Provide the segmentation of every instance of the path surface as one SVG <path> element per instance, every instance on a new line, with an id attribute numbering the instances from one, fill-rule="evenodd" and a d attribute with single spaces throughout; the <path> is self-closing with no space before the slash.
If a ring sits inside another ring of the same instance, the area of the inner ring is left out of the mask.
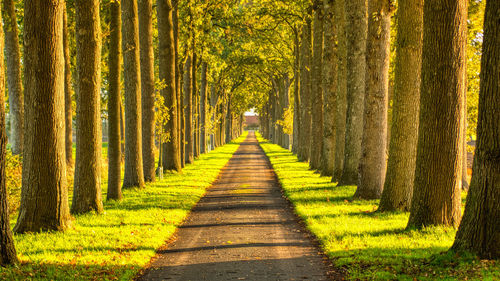
<path id="1" fill-rule="evenodd" d="M 160 252 L 140 280 L 329 280 L 327 274 L 328 268 L 307 234 L 299 224 L 291 210 L 287 201 L 282 197 L 279 185 L 266 156 L 259 146 L 254 134 L 250 132 L 248 138 L 243 142 L 222 172 L 218 179 L 196 206 L 176 235 L 176 239 Z"/>

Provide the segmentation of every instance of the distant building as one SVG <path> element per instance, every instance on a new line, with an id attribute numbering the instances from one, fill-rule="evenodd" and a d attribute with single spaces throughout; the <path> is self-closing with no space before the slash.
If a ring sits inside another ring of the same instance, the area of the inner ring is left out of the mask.
<path id="1" fill-rule="evenodd" d="M 253 130 L 258 129 L 260 125 L 259 116 L 257 115 L 245 115 L 244 118 L 244 128 L 248 130 L 248 129 Z"/>

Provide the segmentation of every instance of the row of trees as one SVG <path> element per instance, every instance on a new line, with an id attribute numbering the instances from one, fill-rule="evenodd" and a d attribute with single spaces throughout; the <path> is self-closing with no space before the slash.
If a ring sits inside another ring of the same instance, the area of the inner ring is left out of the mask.
<path id="1" fill-rule="evenodd" d="M 156 172 L 170 171 L 179 172 L 201 154 L 230 141 L 241 134 L 247 101 L 232 93 L 242 82 L 234 83 L 228 74 L 230 65 L 224 64 L 220 49 L 233 53 L 223 31 L 212 30 L 212 26 L 225 21 L 225 17 L 217 17 L 222 11 L 231 10 L 232 0 L 216 5 L 210 1 L 158 1 L 154 6 L 152 0 L 93 0 L 55 1 L 49 0 L 22 1 L 4 0 L 4 33 L 0 32 L 0 48 L 5 41 L 9 98 L 10 143 L 13 154 L 21 154 L 23 160 L 21 205 L 14 233 L 67 230 L 71 222 L 71 216 L 90 212 L 101 213 L 103 209 L 101 185 L 102 172 L 102 118 L 108 118 L 108 175 L 107 200 L 122 200 L 122 188 L 145 188 L 145 182 L 155 181 Z M 3 106 L 0 112 L 1 131 L 0 152 L 1 265 L 17 262 L 8 216 L 5 179 L 5 161 L 7 137 L 5 125 L 5 113 Z M 68 203 L 67 167 L 74 165 L 73 201 Z M 4 104 L 4 62 L 3 55 L 0 59 L 0 103 Z M 73 134 L 76 138 L 76 160 L 72 162 Z M 124 155 L 124 177 L 121 181 L 122 157 Z M 154 163 L 157 149 L 160 153 L 158 164 Z M 76 101 L 76 115 L 74 119 L 73 108 Z M 203 15 L 206 21 L 197 21 Z M 20 40 L 24 46 L 21 53 Z"/>
<path id="2" fill-rule="evenodd" d="M 466 136 L 467 118 L 467 77 L 466 68 L 468 28 L 467 24 L 468 0 L 414 1 L 355 0 L 351 1 L 316 0 L 309 3 L 305 2 L 297 15 L 302 17 L 293 30 L 295 34 L 293 112 L 293 150 L 302 161 L 309 161 L 311 169 L 319 171 L 341 185 L 358 185 L 354 197 L 360 199 L 381 199 L 378 211 L 411 211 L 407 228 L 420 228 L 430 225 L 449 225 L 459 228 L 453 249 L 472 251 L 485 258 L 498 258 L 500 254 L 500 205 L 498 201 L 500 191 L 498 183 L 500 162 L 498 156 L 499 125 L 498 120 L 499 97 L 498 78 L 499 72 L 498 1 L 474 1 L 470 4 L 485 11 L 483 45 L 477 126 L 477 143 L 471 184 L 463 220 L 461 210 L 461 190 L 467 188 Z M 277 81 L 271 89 L 268 100 L 261 107 L 264 136 L 287 148 L 289 144 L 280 137 L 286 133 L 281 124 L 283 109 L 289 107 L 283 96 L 288 96 L 287 91 L 281 91 Z M 391 17 L 397 9 L 396 19 L 391 29 Z M 391 60 L 391 42 L 395 57 Z"/>

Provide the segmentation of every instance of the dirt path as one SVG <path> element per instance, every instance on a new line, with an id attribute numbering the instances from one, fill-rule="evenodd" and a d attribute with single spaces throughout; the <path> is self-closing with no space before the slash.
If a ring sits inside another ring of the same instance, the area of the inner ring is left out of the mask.
<path id="1" fill-rule="evenodd" d="M 254 134 L 250 133 L 222 172 L 219 178 L 207 192 L 206 196 L 199 202 L 176 235 L 176 239 L 159 252 L 157 256 L 140 280 L 329 280 L 327 266 L 308 235 L 298 223 L 287 202 L 282 196 L 279 185 L 266 156 L 259 146 Z"/>

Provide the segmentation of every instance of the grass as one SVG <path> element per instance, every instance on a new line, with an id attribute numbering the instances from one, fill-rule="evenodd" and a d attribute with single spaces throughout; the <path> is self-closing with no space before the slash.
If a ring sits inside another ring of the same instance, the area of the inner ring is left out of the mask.
<path id="1" fill-rule="evenodd" d="M 99 215 L 91 214 L 76 216 L 73 221 L 72 228 L 65 232 L 32 233 L 14 236 L 19 257 L 22 263 L 20 265 L 0 269 L 0 280 L 130 280 L 146 265 L 155 254 L 156 250 L 167 241 L 186 217 L 191 209 L 199 200 L 244 139 L 245 134 L 233 142 L 203 155 L 191 165 L 187 165 L 182 174 L 174 173 L 166 174 L 162 181 L 150 184 L 144 189 L 126 189 L 123 194 L 124 198 L 121 202 L 104 202 L 105 213 Z M 103 183 L 103 199 L 106 195 L 106 185 Z M 15 224 L 15 216 L 11 223 Z"/>
<path id="2" fill-rule="evenodd" d="M 472 256 L 459 256 L 447 251 L 452 244 L 456 233 L 455 229 L 446 227 L 429 227 L 422 230 L 405 230 L 409 214 L 405 212 L 385 213 L 376 212 L 379 200 L 362 201 L 352 199 L 356 186 L 338 186 L 330 181 L 330 177 L 322 177 L 310 169 L 307 163 L 299 162 L 296 156 L 277 145 L 269 143 L 259 135 L 260 144 L 268 156 L 277 174 L 286 195 L 293 204 L 296 212 L 303 220 L 309 229 L 319 240 L 325 252 L 333 261 L 336 266 L 345 270 L 349 279 L 378 280 L 500 280 L 500 263 L 496 261 L 482 261 Z"/>

